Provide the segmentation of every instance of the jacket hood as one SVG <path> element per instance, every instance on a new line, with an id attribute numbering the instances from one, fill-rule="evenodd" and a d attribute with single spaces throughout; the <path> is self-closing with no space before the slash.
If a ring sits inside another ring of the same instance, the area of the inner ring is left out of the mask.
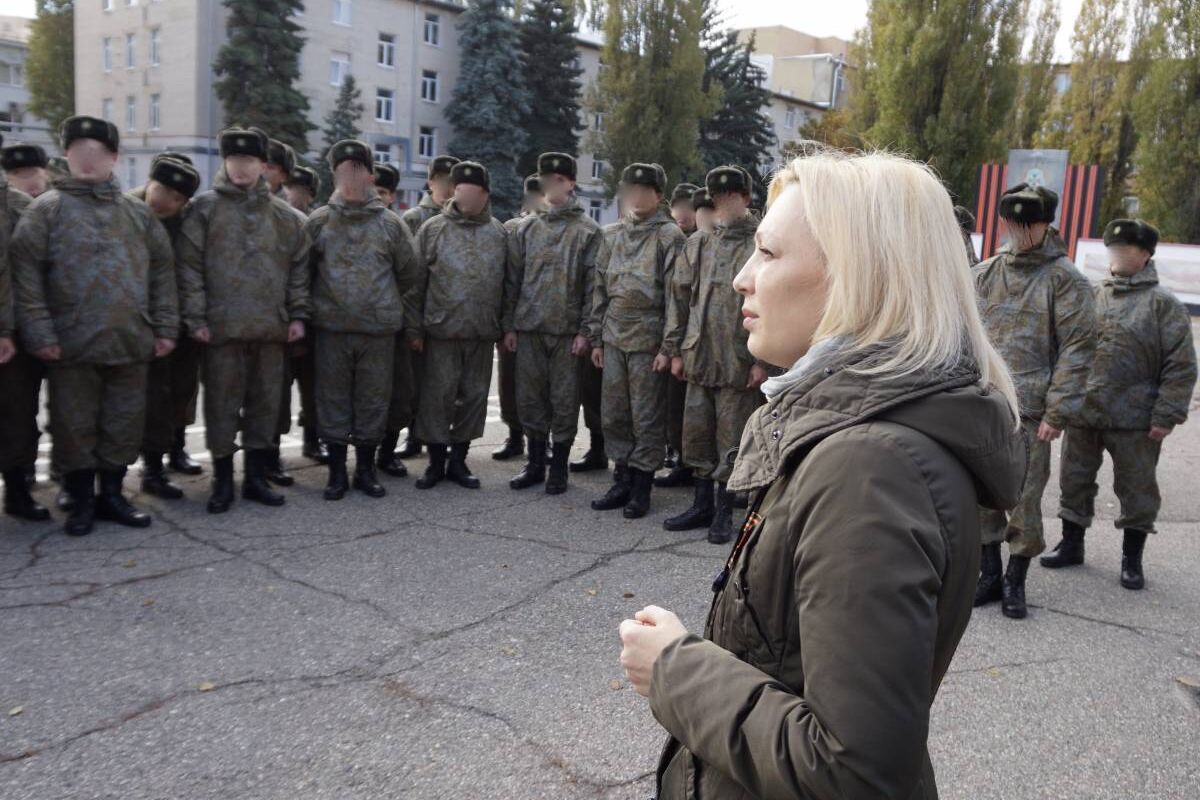
<path id="1" fill-rule="evenodd" d="M 1156 267 L 1152 259 L 1144 269 L 1135 275 L 1128 277 L 1119 276 L 1111 274 L 1103 280 L 1103 285 L 1109 287 L 1118 292 L 1124 292 L 1150 288 L 1157 286 L 1159 282 Z"/>
<path id="2" fill-rule="evenodd" d="M 645 219 L 640 219 L 631 212 L 627 212 L 622 218 L 622 223 L 633 228 L 649 227 L 656 228 L 669 223 L 674 223 L 673 218 L 663 210 L 659 209 L 649 217 Z"/>
<path id="3" fill-rule="evenodd" d="M 223 195 L 237 197 L 247 197 L 251 196 L 263 198 L 270 198 L 271 192 L 265 178 L 260 176 L 254 185 L 247 189 L 239 187 L 232 183 L 227 174 L 223 165 L 214 178 L 212 186 L 214 190 Z"/>
<path id="4" fill-rule="evenodd" d="M 1067 244 L 1055 227 L 1049 227 L 1041 244 L 1037 248 L 1019 253 L 1007 250 L 1013 264 L 1017 266 L 1038 266 L 1062 257 L 1066 257 L 1068 253 Z"/>
<path id="5" fill-rule="evenodd" d="M 974 364 L 964 363 L 950 370 L 920 371 L 899 377 L 864 375 L 854 370 L 882 351 L 878 348 L 843 353 L 796 385 L 768 401 L 748 421 L 736 463 L 728 485 L 730 492 L 759 489 L 778 479 L 787 470 L 792 459 L 834 433 L 875 419 L 907 426 L 931 438 L 954 455 L 973 477 L 981 505 L 998 510 L 1015 507 L 1023 487 L 1027 455 L 1026 444 L 1002 395 L 979 386 L 980 375 Z"/>
<path id="6" fill-rule="evenodd" d="M 723 237 L 731 239 L 740 239 L 749 238 L 754 236 L 760 223 L 758 219 L 749 212 L 728 224 L 717 224 L 715 228 Z"/>
<path id="7" fill-rule="evenodd" d="M 490 200 L 485 204 L 483 209 L 476 215 L 466 215 L 459 208 L 456 200 L 451 200 L 446 203 L 442 210 L 443 215 L 452 220 L 459 223 L 472 224 L 485 224 L 492 220 Z"/>
<path id="8" fill-rule="evenodd" d="M 116 177 L 111 177 L 107 180 L 98 182 L 85 181 L 71 177 L 66 177 L 56 183 L 54 187 L 63 193 L 78 196 L 86 196 L 90 195 L 103 200 L 114 200 L 122 194 Z"/>
<path id="9" fill-rule="evenodd" d="M 386 208 L 381 199 L 374 193 L 370 194 L 366 201 L 361 203 L 350 203 L 336 190 L 329 198 L 328 204 L 334 211 L 350 217 L 361 216 L 371 216 L 382 213 Z"/>
<path id="10" fill-rule="evenodd" d="M 581 216 L 584 212 L 583 207 L 573 195 L 560 207 L 548 206 L 541 214 L 550 219 L 563 219 Z"/>
<path id="11" fill-rule="evenodd" d="M 434 200 L 431 193 L 427 192 L 422 197 L 418 204 L 418 207 L 440 212 L 444 208 Z"/>

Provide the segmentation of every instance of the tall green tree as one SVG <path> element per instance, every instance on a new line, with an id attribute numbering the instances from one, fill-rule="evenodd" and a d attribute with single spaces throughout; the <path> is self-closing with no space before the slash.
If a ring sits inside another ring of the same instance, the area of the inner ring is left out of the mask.
<path id="1" fill-rule="evenodd" d="M 577 25 L 575 21 L 576 5 L 568 0 L 527 0 L 522 7 L 518 30 L 525 83 L 529 96 L 528 112 L 523 115 L 521 123 L 527 137 L 525 149 L 518 162 L 518 171 L 521 176 L 535 171 L 538 154 L 545 152 L 563 152 L 577 156 L 579 146 L 581 77 L 584 72 L 578 61 Z"/>
<path id="2" fill-rule="evenodd" d="M 1165 241 L 1200 244 L 1200 4 L 1192 0 L 1147 0 L 1154 17 L 1146 47 L 1149 65 L 1146 76 L 1134 98 L 1134 116 L 1140 136 L 1136 152 L 1137 188 L 1141 216 L 1159 226 Z"/>
<path id="3" fill-rule="evenodd" d="M 1042 0 L 1034 27 L 1029 51 L 1020 69 L 1019 91 L 1011 118 L 1011 124 L 1007 137 L 1010 146 L 1019 149 L 1029 149 L 1035 147 L 1041 130 L 1054 100 L 1055 65 L 1054 60 L 1055 41 L 1061 24 L 1058 0 Z"/>
<path id="4" fill-rule="evenodd" d="M 760 178 L 770 158 L 770 150 L 776 140 L 773 123 L 766 110 L 771 100 L 770 92 L 765 86 L 765 72 L 750 60 L 754 42 L 739 43 L 736 31 L 729 30 L 722 33 L 705 51 L 706 61 L 701 90 L 719 100 L 713 113 L 699 120 L 698 143 L 701 158 L 705 170 L 727 164 L 738 164 Z"/>
<path id="5" fill-rule="evenodd" d="M 303 0 L 221 0 L 227 11 L 226 39 L 212 64 L 218 78 L 213 86 L 223 106 L 226 120 L 232 124 L 255 125 L 301 152 L 307 152 L 307 135 L 316 128 L 307 117 L 309 102 L 296 85 L 301 73 L 299 61 L 304 41 L 293 15 L 304 12 Z"/>
<path id="6" fill-rule="evenodd" d="M 452 155 L 481 162 L 490 172 L 492 212 L 501 218 L 515 214 L 519 208 L 523 190 L 523 173 L 518 173 L 518 162 L 526 152 L 527 136 L 521 122 L 529 112 L 529 98 L 525 85 L 518 30 L 514 18 L 511 0 L 472 0 L 458 22 L 459 45 L 462 53 L 458 79 L 445 114 L 454 130 L 447 148 Z"/>
<path id="7" fill-rule="evenodd" d="M 62 121 L 75 113 L 74 94 L 74 0 L 37 0 L 36 15 L 30 26 L 29 53 L 24 65 L 26 85 L 30 93 L 29 112 L 34 116 L 45 120 L 56 143 L 59 143 L 58 131 Z"/>
<path id="8" fill-rule="evenodd" d="M 355 139 L 361 136 L 360 121 L 364 112 L 364 106 L 361 100 L 361 92 L 353 75 L 347 75 L 342 81 L 334 107 L 326 115 L 322 132 L 323 142 L 319 162 L 315 167 L 321 178 L 321 187 L 317 198 L 319 202 L 326 202 L 333 189 L 333 176 L 327 157 L 330 150 L 337 143 L 345 139 Z"/>

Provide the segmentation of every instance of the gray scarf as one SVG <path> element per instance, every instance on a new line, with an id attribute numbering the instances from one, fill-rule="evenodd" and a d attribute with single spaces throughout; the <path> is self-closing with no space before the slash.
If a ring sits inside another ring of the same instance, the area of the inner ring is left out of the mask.
<path id="1" fill-rule="evenodd" d="M 767 398 L 772 398 L 798 384 L 813 372 L 831 361 L 845 349 L 849 340 L 845 337 L 831 337 L 813 344 L 805 354 L 786 372 L 779 376 L 770 378 L 762 384 L 761 390 Z"/>

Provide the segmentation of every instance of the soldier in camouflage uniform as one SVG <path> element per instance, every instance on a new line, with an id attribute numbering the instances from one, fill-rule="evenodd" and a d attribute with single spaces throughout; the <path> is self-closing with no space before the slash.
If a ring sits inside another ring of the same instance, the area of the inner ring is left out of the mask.
<path id="1" fill-rule="evenodd" d="M 1010 240 L 1008 249 L 974 267 L 981 316 L 991 339 L 1012 372 L 1018 395 L 1022 426 L 1029 441 L 1030 463 L 1020 503 L 1010 514 L 981 509 L 982 564 L 975 602 L 976 606 L 1002 600 L 1002 612 L 1012 619 L 1026 616 L 1025 579 L 1029 561 L 1045 550 L 1040 501 L 1049 477 L 1051 444 L 1068 425 L 1078 422 L 1095 341 L 1093 292 L 1089 283 L 1066 256 L 1066 245 L 1053 226 L 1058 197 L 1048 189 L 1020 184 L 1003 193 L 998 211 L 1007 224 Z M 1002 576 L 1000 543 L 1008 541 L 1010 558 Z"/>
<path id="2" fill-rule="evenodd" d="M 141 485 L 143 492 L 166 499 L 181 499 L 183 491 L 170 482 L 163 464 L 163 456 L 171 452 L 173 466 L 188 474 L 199 474 L 202 469 L 187 456 L 182 444 L 187 425 L 194 420 L 199 371 L 200 345 L 186 336 L 180 336 L 174 351 L 168 356 L 156 360 L 150 365 L 147 380 L 146 420 L 142 447 L 143 473 Z M 173 252 L 177 252 L 182 224 L 190 199 L 200 186 L 201 178 L 191 164 L 160 155 L 152 162 L 149 181 L 128 194 L 147 205 L 166 230 L 171 240 Z"/>
<path id="3" fill-rule="evenodd" d="M 723 545 L 732 535 L 732 495 L 724 488 L 733 462 L 728 458 L 738 446 L 746 421 L 763 400 L 759 387 L 767 377 L 766 367 L 751 356 L 746 345 L 748 334 L 742 326 L 742 298 L 733 287 L 733 279 L 754 252 L 758 219 L 748 210 L 753 187 L 750 174 L 741 168 L 729 166 L 710 170 L 705 184 L 717 207 L 717 224 L 712 232 L 700 232 L 688 239 L 674 274 L 663 351 L 672 358 L 672 372 L 687 382 L 682 451 L 685 464 L 697 474 L 692 508 L 663 522 L 665 530 L 680 531 L 709 526 L 708 541 Z"/>
<path id="4" fill-rule="evenodd" d="M 263 174 L 271 194 L 286 202 L 287 198 L 284 186 L 296 164 L 295 152 L 290 146 L 276 139 L 268 138 L 268 148 L 266 164 Z"/>
<path id="5" fill-rule="evenodd" d="M 715 225 L 715 205 L 706 188 L 701 188 L 693 194 L 692 203 L 695 215 L 697 230 L 703 232 L 711 232 Z"/>
<path id="6" fill-rule="evenodd" d="M 395 205 L 396 193 L 400 179 L 400 172 L 390 164 L 376 163 L 373 167 L 375 193 L 386 209 L 390 209 Z"/>
<path id="7" fill-rule="evenodd" d="M 577 166 L 575 158 L 563 153 L 550 152 L 538 156 L 538 177 L 547 205 L 545 211 L 525 217 L 509 234 L 509 284 L 505 291 L 505 350 L 516 355 L 516 396 L 521 424 L 529 440 L 529 457 L 522 471 L 509 482 L 517 490 L 544 482 L 547 494 L 562 494 L 568 484 L 568 456 L 577 431 L 579 410 L 578 360 L 588 355 L 587 328 L 600 230 L 575 197 Z M 547 442 L 551 447 L 547 479 Z"/>
<path id="8" fill-rule="evenodd" d="M 319 192 L 320 180 L 318 173 L 312 169 L 303 165 L 294 167 L 284 185 L 287 202 L 292 207 L 306 216 L 315 210 L 316 198 Z"/>
<path id="9" fill-rule="evenodd" d="M 682 455 L 683 422 L 686 391 L 686 382 L 672 375 L 667 380 L 667 454 L 664 465 L 670 469 L 666 475 L 655 478 L 654 485 L 663 488 L 693 485 L 693 471 L 684 462 Z M 676 185 L 671 194 L 669 212 L 686 237 L 690 237 L 697 232 L 694 209 L 691 202 L 692 196 L 699 188 L 695 184 L 684 182 Z"/>
<path id="10" fill-rule="evenodd" d="M 8 185 L 32 198 L 36 198 L 49 189 L 48 158 L 43 148 L 37 145 L 16 143 L 0 149 L 0 167 L 7 177 Z M 4 140 L 0 136 L 0 144 Z"/>
<path id="11" fill-rule="evenodd" d="M 120 142 L 116 126 L 93 117 L 77 116 L 64 121 L 60 134 L 72 174 L 33 202 L 22 216 L 10 245 L 18 325 L 28 351 L 48 365 L 52 432 L 74 507 L 64 529 L 73 536 L 91 532 L 95 516 L 138 528 L 151 524 L 149 516 L 132 506 L 121 494 L 126 467 L 136 459 L 143 437 L 147 366 L 154 357 L 166 357 L 174 347 L 179 324 L 173 255 L 167 233 L 144 204 L 122 194 L 113 174 Z M 97 474 L 101 485 L 98 499 L 94 491 Z"/>
<path id="12" fill-rule="evenodd" d="M 596 511 L 622 507 L 625 518 L 640 518 L 648 512 L 654 472 L 662 466 L 665 448 L 666 381 L 671 359 L 661 350 L 666 323 L 667 297 L 675 265 L 686 237 L 661 207 L 666 177 L 660 165 L 635 163 L 625 168 L 620 179 L 620 199 L 626 212 L 622 220 L 606 227 L 597 267 L 590 328 L 593 361 L 604 370 L 602 411 L 607 452 L 615 460 L 614 484 L 602 498 L 591 503 Z"/>
<path id="13" fill-rule="evenodd" d="M 412 301 L 405 313 L 409 339 L 416 350 L 425 354 L 425 371 L 417 419 L 418 437 L 428 446 L 430 463 L 423 477 L 416 482 L 417 489 L 430 489 L 447 477 L 464 488 L 479 489 L 479 482 L 466 465 L 470 442 L 484 434 L 494 346 L 500 338 L 507 264 L 507 232 L 491 215 L 489 198 L 490 188 L 488 171 L 479 163 L 464 161 L 452 165 L 454 196 L 441 213 L 421 226 L 416 243 L 419 266 L 415 291 L 408 294 Z"/>
<path id="14" fill-rule="evenodd" d="M 223 164 L 212 189 L 196 196 L 183 226 L 180 244 L 180 294 L 185 324 L 192 338 L 205 345 L 202 361 L 206 439 L 214 464 L 213 490 L 207 507 L 210 513 L 225 513 L 234 500 L 233 465 L 237 433 L 241 429 L 245 472 L 242 496 L 275 507 L 285 500 L 268 485 L 266 475 L 276 435 L 283 382 L 286 344 L 302 340 L 310 311 L 308 269 L 309 240 L 303 230 L 304 216 L 270 193 L 263 175 L 267 153 L 267 137 L 250 130 L 226 129 L 218 138 Z"/>
<path id="15" fill-rule="evenodd" d="M 399 216 L 386 207 L 375 189 L 376 180 L 371 149 L 359 140 L 344 140 L 331 147 L 329 158 L 336 188 L 327 205 L 310 215 L 305 227 L 312 244 L 312 297 L 317 379 L 317 403 L 321 437 L 329 449 L 329 478 L 325 493 L 326 500 L 341 500 L 349 486 L 346 466 L 348 445 L 355 445 L 356 457 L 353 487 L 374 498 L 386 494 L 375 475 L 375 451 L 385 431 L 391 392 L 396 334 L 404 325 L 403 295 L 413 284 L 416 267 L 412 238 Z"/>
<path id="16" fill-rule="evenodd" d="M 1142 556 L 1148 534 L 1153 533 L 1161 499 L 1155 473 L 1163 441 L 1177 425 L 1185 423 L 1198 373 L 1188 310 L 1169 290 L 1159 286 L 1153 257 L 1158 241 L 1158 230 L 1141 220 L 1117 219 L 1108 224 L 1103 237 L 1110 256 L 1110 275 L 1096 291 L 1097 345 L 1090 371 L 1080 423 L 1066 431 L 1060 474 L 1063 537 L 1053 552 L 1042 557 L 1041 564 L 1051 569 L 1084 563 L 1084 534 L 1093 521 L 1097 490 L 1096 477 L 1106 450 L 1113 460 L 1114 488 L 1121 505 L 1121 514 L 1114 525 L 1124 531 L 1121 585 L 1135 591 L 1145 587 Z"/>

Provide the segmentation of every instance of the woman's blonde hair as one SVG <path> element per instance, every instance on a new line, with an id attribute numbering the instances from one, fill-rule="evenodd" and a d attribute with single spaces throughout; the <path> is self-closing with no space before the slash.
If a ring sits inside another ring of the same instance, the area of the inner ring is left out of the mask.
<path id="1" fill-rule="evenodd" d="M 1018 407 L 1013 381 L 1005 363 L 988 339 L 977 306 L 975 287 L 962 236 L 948 192 L 928 165 L 884 152 L 847 153 L 813 146 L 775 173 L 769 189 L 769 203 L 790 187 L 801 193 L 802 214 L 825 259 L 828 276 L 828 301 L 813 342 L 835 337 L 848 338 L 856 348 L 892 340 L 898 343 L 887 359 L 862 370 L 872 374 L 906 374 L 918 370 L 951 368 L 970 358 L 978 366 L 983 386 L 992 386 L 1004 396 L 1017 419 Z"/>

